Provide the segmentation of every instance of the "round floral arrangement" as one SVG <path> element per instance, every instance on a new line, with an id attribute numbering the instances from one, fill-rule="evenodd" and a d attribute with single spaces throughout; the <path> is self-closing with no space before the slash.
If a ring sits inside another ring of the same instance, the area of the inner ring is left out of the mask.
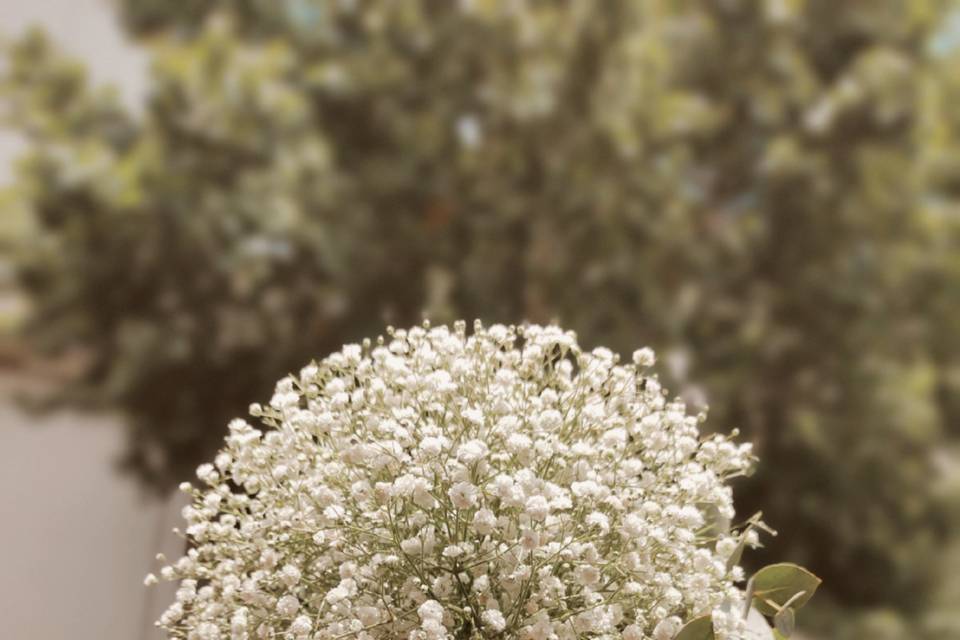
<path id="1" fill-rule="evenodd" d="M 751 448 L 719 435 L 701 436 L 697 429 L 704 416 L 689 415 L 681 402 L 668 400 L 658 380 L 646 372 L 655 363 L 652 350 L 639 349 L 627 365 L 608 349 L 581 350 L 573 333 L 553 326 L 475 326 L 471 334 L 460 321 L 452 326 L 388 330 L 388 337 L 349 346 L 279 382 L 268 406 L 250 406 L 261 427 L 239 419 L 231 422 L 225 448 L 196 474 L 203 487 L 181 486 L 195 498 L 184 511 L 189 549 L 184 557 L 162 568 L 160 577 L 181 582 L 174 602 L 157 623 L 172 637 L 196 640 L 289 638 L 299 640 L 497 638 L 547 640 L 590 638 L 670 640 L 690 621 L 707 615 L 709 637 L 741 638 L 745 632 L 739 551 L 755 541 L 757 520 L 731 529 L 734 510 L 728 479 L 746 473 L 752 462 Z"/>

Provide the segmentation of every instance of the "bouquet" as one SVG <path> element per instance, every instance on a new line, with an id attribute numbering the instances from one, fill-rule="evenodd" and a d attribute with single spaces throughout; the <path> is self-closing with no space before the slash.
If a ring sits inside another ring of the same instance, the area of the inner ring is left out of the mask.
<path id="1" fill-rule="evenodd" d="M 187 555 L 159 570 L 162 579 L 180 581 L 175 600 L 157 623 L 172 637 L 193 640 L 318 640 L 577 639 L 667 640 L 734 639 L 773 632 L 750 630 L 758 613 L 773 616 L 779 636 L 792 632 L 794 610 L 811 596 L 819 580 L 799 567 L 778 564 L 760 571 L 747 586 L 739 561 L 743 548 L 758 545 L 759 515 L 736 525 L 730 479 L 747 474 L 754 461 L 750 445 L 698 432 L 705 415 L 690 415 L 682 402 L 669 399 L 651 370 L 654 352 L 640 348 L 626 364 L 608 349 L 582 350 L 574 333 L 555 327 L 457 324 L 450 328 L 425 325 L 352 345 L 279 381 L 270 403 L 249 408 L 257 423 L 234 419 L 221 453 L 198 469 L 199 486 L 181 485 L 194 499 L 184 511 Z"/>

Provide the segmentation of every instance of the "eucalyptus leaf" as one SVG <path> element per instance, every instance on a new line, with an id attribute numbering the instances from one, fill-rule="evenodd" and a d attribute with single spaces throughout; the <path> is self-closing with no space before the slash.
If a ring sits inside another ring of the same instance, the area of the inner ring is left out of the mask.
<path id="1" fill-rule="evenodd" d="M 789 606 L 780 610 L 774 617 L 774 623 L 776 631 L 786 638 L 790 637 L 795 630 L 796 625 L 795 614 L 795 610 Z"/>
<path id="2" fill-rule="evenodd" d="M 754 605 L 764 615 L 773 616 L 788 603 L 796 610 L 808 602 L 821 583 L 821 579 L 800 566 L 790 563 L 779 563 L 762 568 L 753 576 L 754 586 Z"/>
<path id="3" fill-rule="evenodd" d="M 714 635 L 712 619 L 710 615 L 704 615 L 688 622 L 680 631 L 674 640 L 714 640 Z"/>

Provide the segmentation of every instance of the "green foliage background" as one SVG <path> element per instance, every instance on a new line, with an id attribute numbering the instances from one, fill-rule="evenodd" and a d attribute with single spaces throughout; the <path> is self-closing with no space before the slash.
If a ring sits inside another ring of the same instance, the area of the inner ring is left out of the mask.
<path id="1" fill-rule="evenodd" d="M 709 403 L 714 428 L 738 428 L 759 446 L 760 472 L 738 488 L 744 514 L 759 508 L 781 533 L 758 560 L 794 560 L 822 575 L 828 596 L 820 608 L 874 608 L 853 636 L 878 637 L 900 624 L 941 637 L 960 637 L 956 620 L 919 615 L 934 599 L 941 549 L 953 524 L 940 478 L 944 449 L 960 425 L 960 140 L 957 3 L 945 0 L 838 2 L 831 0 L 708 1 L 446 0 L 255 0 L 168 2 L 124 0 L 125 25 L 153 48 L 152 89 L 142 113 L 130 113 L 38 33 L 14 43 L 0 84 L 10 123 L 32 142 L 5 210 L 25 211 L 31 228 L 12 249 L 35 310 L 26 328 L 35 345 L 54 351 L 82 346 L 89 367 L 64 393 L 70 400 L 122 407 L 130 426 L 128 466 L 160 490 L 184 478 L 218 444 L 226 421 L 267 396 L 277 377 L 385 325 L 464 317 L 506 322 L 559 320 L 591 343 L 628 351 L 646 343 L 658 349 L 669 387 L 695 404 Z M 919 622 L 885 622 L 885 606 Z"/>

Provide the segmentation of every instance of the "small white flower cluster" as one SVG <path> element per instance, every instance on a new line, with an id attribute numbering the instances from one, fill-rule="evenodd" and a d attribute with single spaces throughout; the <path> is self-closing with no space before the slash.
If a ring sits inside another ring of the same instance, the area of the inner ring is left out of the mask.
<path id="1" fill-rule="evenodd" d="M 622 365 L 609 349 L 580 350 L 574 334 L 555 327 L 476 326 L 471 335 L 462 321 L 452 327 L 389 330 L 389 338 L 351 346 L 280 381 L 269 406 L 250 408 L 267 430 L 236 419 L 216 461 L 197 470 L 204 489 L 183 486 L 196 500 L 184 510 L 190 547 L 185 557 L 161 570 L 161 578 L 181 581 L 176 600 L 157 623 L 173 637 L 194 640 L 290 639 L 295 640 L 445 640 L 449 638 L 668 640 L 692 617 L 711 613 L 718 638 L 739 638 L 742 570 L 729 560 L 738 548 L 739 536 L 716 523 L 733 518 L 732 493 L 726 479 L 744 473 L 752 461 L 749 445 L 735 445 L 722 436 L 699 437 L 699 416 L 688 416 L 682 403 L 668 401 L 658 381 L 643 371 L 655 361 L 649 348 L 636 351 L 633 364 Z"/>

